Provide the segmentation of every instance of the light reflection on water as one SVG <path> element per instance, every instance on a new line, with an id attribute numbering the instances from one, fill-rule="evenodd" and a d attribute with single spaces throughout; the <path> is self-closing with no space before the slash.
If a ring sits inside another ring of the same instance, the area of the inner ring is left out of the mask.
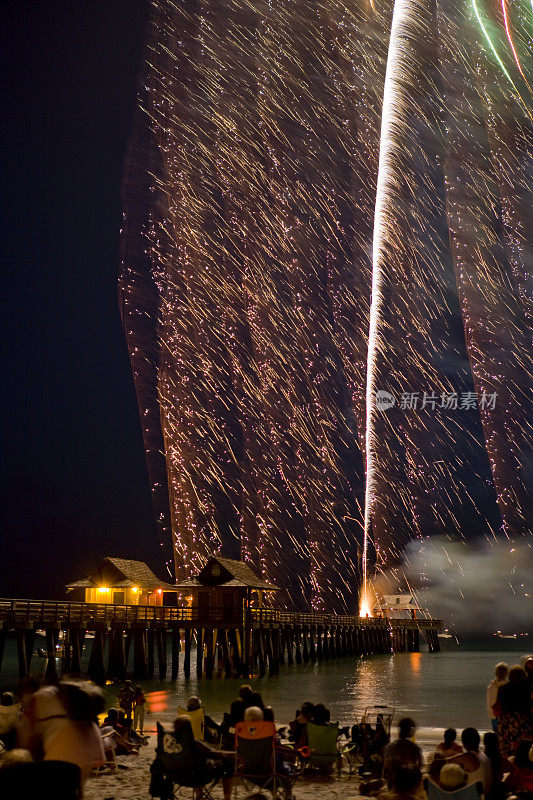
<path id="1" fill-rule="evenodd" d="M 488 722 L 485 709 L 486 686 L 492 678 L 494 666 L 500 659 L 510 664 L 519 663 L 525 653 L 481 650 L 466 650 L 462 648 L 436 653 L 409 653 L 337 660 L 282 668 L 278 677 L 253 678 L 249 681 L 273 707 L 278 721 L 285 722 L 293 718 L 295 710 L 305 700 L 325 703 L 331 710 L 332 719 L 343 724 L 354 723 L 366 706 L 380 704 L 397 707 L 397 714 L 410 714 L 419 726 L 417 739 L 436 738 L 436 730 L 453 725 L 459 729 L 468 725 L 486 729 Z M 200 695 L 209 714 L 219 721 L 236 695 L 242 679 L 196 680 L 194 654 L 191 659 L 191 679 L 186 681 L 181 670 L 176 682 L 164 681 L 143 682 L 150 712 L 146 726 L 153 729 L 156 718 L 168 724 L 176 716 L 178 704 L 184 705 L 190 695 Z M 17 682 L 17 662 L 15 641 L 8 641 L 0 681 L 2 689 L 13 689 Z M 106 692 L 108 705 L 114 705 L 118 688 L 108 685 Z M 32 670 L 44 669 L 44 660 L 33 659 Z M 88 646 L 84 651 L 84 663 L 88 660 L 89 650 Z"/>
<path id="2" fill-rule="evenodd" d="M 262 693 L 265 702 L 273 706 L 277 720 L 285 722 L 293 718 L 296 708 L 305 700 L 324 703 L 330 708 L 332 719 L 344 724 L 357 720 L 366 706 L 380 704 L 394 706 L 399 714 L 413 716 L 419 727 L 419 739 L 429 735 L 428 729 L 442 729 L 451 725 L 461 728 L 471 725 L 484 730 L 488 724 L 485 708 L 486 687 L 492 677 L 494 666 L 500 659 L 512 664 L 520 661 L 523 654 L 514 652 L 457 651 L 434 654 L 426 653 L 385 655 L 296 666 L 284 669 L 277 677 L 253 678 L 249 682 Z M 208 712 L 216 719 L 220 719 L 236 696 L 241 679 L 186 680 L 181 673 L 175 684 L 153 682 L 145 685 L 149 702 L 160 721 L 170 722 L 176 714 L 178 704 L 184 705 L 188 696 L 198 694 Z M 110 701 L 114 699 L 117 690 L 107 686 Z"/>

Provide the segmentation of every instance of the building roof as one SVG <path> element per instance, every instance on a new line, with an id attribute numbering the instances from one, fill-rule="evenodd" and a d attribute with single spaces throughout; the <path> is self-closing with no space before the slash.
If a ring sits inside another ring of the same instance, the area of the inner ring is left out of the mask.
<path id="1" fill-rule="evenodd" d="M 253 588 L 259 588 L 267 590 L 278 590 L 278 587 L 258 577 L 246 562 L 216 557 L 216 561 L 222 565 L 232 576 L 232 578 L 244 585 Z"/>
<path id="2" fill-rule="evenodd" d="M 85 588 L 94 588 L 104 585 L 113 588 L 131 588 L 136 586 L 141 589 L 154 589 L 158 588 L 175 591 L 177 586 L 165 582 L 157 577 L 145 562 L 111 557 L 107 557 L 102 560 L 96 573 L 85 579 L 69 583 L 66 589 Z"/>
<path id="3" fill-rule="evenodd" d="M 381 608 L 383 610 L 391 610 L 396 609 L 401 610 L 410 609 L 418 609 L 412 594 L 398 594 L 396 595 L 384 595 L 382 599 L 376 605 L 377 608 Z"/>
<path id="4" fill-rule="evenodd" d="M 267 591 L 277 591 L 278 587 L 264 580 L 256 575 L 246 562 L 215 556 L 211 556 L 198 575 L 180 582 L 176 588 L 181 589 L 187 589 L 210 585 L 259 589 Z M 212 567 L 217 563 L 221 568 L 220 574 L 214 577 L 212 573 Z"/>

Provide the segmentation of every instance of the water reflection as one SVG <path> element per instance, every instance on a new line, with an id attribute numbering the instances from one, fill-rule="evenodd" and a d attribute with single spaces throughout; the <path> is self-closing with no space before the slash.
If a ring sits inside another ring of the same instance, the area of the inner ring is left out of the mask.
<path id="1" fill-rule="evenodd" d="M 397 710 L 397 717 L 406 714 L 414 717 L 420 729 L 474 726 L 485 729 L 488 722 L 485 717 L 485 688 L 493 673 L 494 663 L 501 659 L 513 663 L 519 660 L 520 653 L 459 652 L 395 654 L 287 667 L 276 677 L 256 678 L 250 681 L 263 695 L 266 702 L 272 705 L 278 720 L 289 721 L 303 701 L 323 702 L 330 708 L 332 719 L 343 724 L 351 723 L 360 718 L 365 708 L 374 705 L 394 706 Z M 199 695 L 209 713 L 219 720 L 235 698 L 243 681 L 238 679 L 188 680 L 181 674 L 175 683 L 155 681 L 145 685 L 150 711 L 159 719 L 169 722 L 175 717 L 179 703 L 183 706 L 190 695 Z M 118 690 L 109 687 L 110 706 Z"/>

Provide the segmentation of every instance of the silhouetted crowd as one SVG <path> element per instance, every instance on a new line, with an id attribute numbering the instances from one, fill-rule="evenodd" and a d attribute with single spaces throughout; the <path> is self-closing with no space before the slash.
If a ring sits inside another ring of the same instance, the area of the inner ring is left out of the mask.
<path id="1" fill-rule="evenodd" d="M 277 724 L 273 708 L 265 704 L 261 694 L 245 683 L 219 723 L 204 710 L 200 697 L 190 696 L 185 708 L 180 708 L 173 725 L 173 735 L 187 736 L 198 770 L 222 779 L 225 800 L 230 800 L 235 766 L 236 730 L 240 725 L 270 723 L 274 736 L 276 774 L 287 780 L 308 763 L 323 764 L 326 772 L 333 770 L 338 760 L 360 775 L 360 794 L 385 800 L 404 800 L 427 797 L 431 800 L 474 800 L 482 795 L 487 800 L 505 800 L 512 797 L 533 800 L 533 656 L 526 657 L 521 665 L 496 664 L 493 680 L 487 688 L 487 709 L 492 728 L 482 736 L 475 727 L 464 728 L 459 737 L 455 728 L 449 727 L 433 753 L 424 761 L 422 750 L 415 740 L 416 724 L 409 716 L 399 720 L 397 737 L 391 741 L 390 720 L 384 712 L 342 728 L 331 720 L 330 710 L 322 703 L 302 702 L 289 724 Z M 16 693 L 4 692 L 0 699 L 0 769 L 25 763 L 60 762 L 78 766 L 81 789 L 91 772 L 107 767 L 111 772 L 120 770 L 116 755 L 136 755 L 148 739 L 144 734 L 145 699 L 143 689 L 126 681 L 117 698 L 117 708 L 109 708 L 104 719 L 104 696 L 102 690 L 85 681 L 65 679 L 53 686 L 42 686 L 31 678 L 19 682 Z M 327 734 L 330 748 L 322 753 L 323 761 L 318 760 L 317 730 Z M 152 767 L 152 782 L 157 789 L 158 775 L 157 758 Z"/>

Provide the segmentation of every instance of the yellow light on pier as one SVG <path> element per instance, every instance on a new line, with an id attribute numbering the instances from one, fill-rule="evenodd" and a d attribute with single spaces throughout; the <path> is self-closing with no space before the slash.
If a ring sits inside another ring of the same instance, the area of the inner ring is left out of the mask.
<path id="1" fill-rule="evenodd" d="M 108 587 L 100 587 L 99 586 L 98 591 L 102 593 L 105 592 L 109 592 L 110 590 L 110 588 Z"/>

